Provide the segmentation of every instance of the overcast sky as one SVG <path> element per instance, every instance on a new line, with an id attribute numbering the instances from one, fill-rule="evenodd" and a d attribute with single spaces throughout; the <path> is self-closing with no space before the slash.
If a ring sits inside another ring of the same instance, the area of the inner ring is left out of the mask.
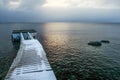
<path id="1" fill-rule="evenodd" d="M 54 22 L 58 21 L 65 22 L 78 22 L 82 21 L 93 22 L 120 22 L 120 0 L 0 0 L 0 22 Z"/>

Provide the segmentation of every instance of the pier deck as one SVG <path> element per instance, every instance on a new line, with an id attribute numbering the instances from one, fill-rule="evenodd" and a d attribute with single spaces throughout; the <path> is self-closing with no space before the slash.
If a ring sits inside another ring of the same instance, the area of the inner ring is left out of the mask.
<path id="1" fill-rule="evenodd" d="M 33 38 L 30 34 L 29 32 L 28 34 L 30 38 L 27 40 L 24 39 L 24 35 L 22 33 L 20 34 L 21 38 L 21 43 L 20 48 L 15 59 L 14 58 L 14 62 L 13 62 L 11 67 L 10 68 L 6 77 L 5 76 L 5 80 L 56 80 L 56 78 L 52 69 L 50 65 L 46 56 L 46 54 L 42 46 L 37 39 L 33 39 Z"/>

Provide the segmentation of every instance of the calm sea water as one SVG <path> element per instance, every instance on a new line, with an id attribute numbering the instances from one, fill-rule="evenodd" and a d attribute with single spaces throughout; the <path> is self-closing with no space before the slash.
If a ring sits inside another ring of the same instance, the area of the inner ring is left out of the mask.
<path id="1" fill-rule="evenodd" d="M 0 26 L 0 80 L 4 77 L 12 62 L 12 61 L 16 55 L 17 51 L 13 47 L 11 40 L 11 36 L 12 30 L 31 29 L 35 29 L 37 32 L 37 38 L 43 45 L 47 54 L 47 56 L 52 67 L 55 73 L 58 80 L 120 80 L 120 24 L 115 24 L 85 23 L 1 23 Z M 95 47 L 89 46 L 86 44 L 90 41 L 99 41 L 104 39 L 106 40 L 110 40 L 110 44 L 104 44 L 100 47 Z"/>

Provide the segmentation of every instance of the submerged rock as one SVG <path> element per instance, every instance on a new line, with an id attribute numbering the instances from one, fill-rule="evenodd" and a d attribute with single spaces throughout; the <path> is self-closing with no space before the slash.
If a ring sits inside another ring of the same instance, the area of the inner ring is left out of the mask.
<path id="1" fill-rule="evenodd" d="M 87 44 L 93 46 L 101 46 L 103 44 L 101 42 L 97 41 L 91 41 Z"/>
<path id="2" fill-rule="evenodd" d="M 108 40 L 101 40 L 102 43 L 110 43 L 110 41 Z"/>

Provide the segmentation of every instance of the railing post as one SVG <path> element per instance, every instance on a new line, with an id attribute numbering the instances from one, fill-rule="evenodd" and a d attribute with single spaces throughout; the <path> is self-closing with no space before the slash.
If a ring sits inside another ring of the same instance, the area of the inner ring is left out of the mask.
<path id="1" fill-rule="evenodd" d="M 20 33 L 21 39 L 23 42 L 24 40 L 24 38 L 22 33 Z"/>
<path id="2" fill-rule="evenodd" d="M 28 32 L 27 32 L 30 38 L 33 39 L 34 39 L 32 35 L 31 37 L 31 34 Z"/>

